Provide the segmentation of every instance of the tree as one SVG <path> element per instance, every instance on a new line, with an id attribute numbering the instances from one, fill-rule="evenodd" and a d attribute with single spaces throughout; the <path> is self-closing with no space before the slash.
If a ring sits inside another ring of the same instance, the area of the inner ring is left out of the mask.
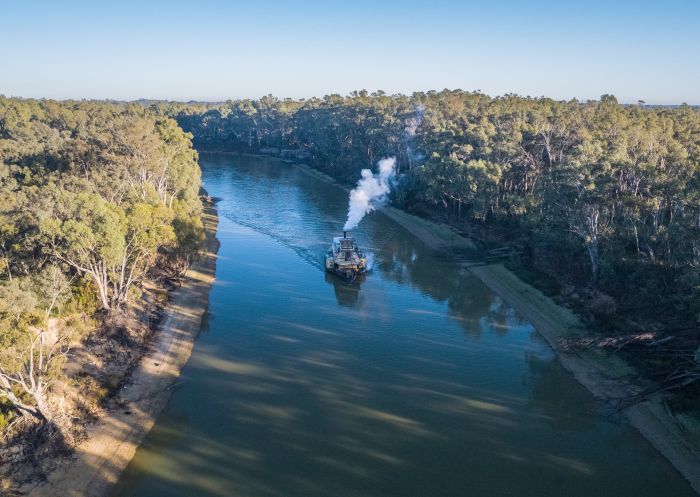
<path id="1" fill-rule="evenodd" d="M 70 266 L 82 274 L 89 275 L 97 288 L 103 309 L 107 311 L 119 311 L 128 300 L 130 289 L 143 278 L 155 260 L 159 248 L 172 244 L 175 240 L 175 233 L 171 223 L 174 214 L 165 206 L 139 203 L 125 210 L 106 202 L 99 196 L 92 194 L 72 194 L 64 192 L 58 199 L 61 206 L 57 217 L 43 219 L 40 228 L 44 238 L 46 252 L 57 260 Z"/>
<path id="2" fill-rule="evenodd" d="M 57 217 L 43 219 L 40 227 L 45 243 L 47 253 L 59 261 L 68 265 L 83 274 L 89 275 L 97 287 L 103 309 L 109 311 L 116 304 L 110 285 L 114 272 L 119 266 L 127 247 L 125 237 L 127 225 L 126 216 L 122 209 L 107 202 L 95 194 L 73 194 L 64 191 L 56 200 L 60 210 Z"/>
<path id="3" fill-rule="evenodd" d="M 63 332 L 51 336 L 47 327 L 49 317 L 55 308 L 65 300 L 69 293 L 69 283 L 58 267 L 48 266 L 35 278 L 33 291 L 28 288 L 30 283 L 25 280 L 16 279 L 0 287 L 0 315 L 4 316 L 3 324 L 14 329 L 14 333 L 2 333 L 6 342 L 0 362 L 0 397 L 4 398 L 24 416 L 31 416 L 43 422 L 51 422 L 55 416 L 49 404 L 48 392 L 60 369 L 60 362 L 68 353 L 70 349 L 69 336 Z M 32 324 L 31 314 L 37 308 L 44 312 L 38 323 Z"/>
<path id="4" fill-rule="evenodd" d="M 62 365 L 73 340 L 72 320 L 60 312 L 78 307 L 93 290 L 106 312 L 94 317 L 105 321 L 110 313 L 130 312 L 130 303 L 143 279 L 162 261 L 167 273 L 191 262 L 201 238 L 200 172 L 190 136 L 155 105 L 148 108 L 135 104 L 17 99 L 0 97 L 0 398 L 0 406 L 4 411 L 10 404 L 25 417 L 57 422 L 61 412 L 53 412 L 52 382 L 63 377 Z M 76 296 L 70 307 L 62 305 L 72 294 Z M 81 310 L 94 311 L 91 305 Z"/>
<path id="5" fill-rule="evenodd" d="M 610 220 L 607 210 L 599 205 L 593 204 L 584 204 L 567 209 L 568 213 L 568 220 L 570 231 L 580 237 L 584 244 L 590 260 L 592 277 L 595 281 L 598 275 L 599 269 L 600 240 L 609 233 L 610 225 Z"/>

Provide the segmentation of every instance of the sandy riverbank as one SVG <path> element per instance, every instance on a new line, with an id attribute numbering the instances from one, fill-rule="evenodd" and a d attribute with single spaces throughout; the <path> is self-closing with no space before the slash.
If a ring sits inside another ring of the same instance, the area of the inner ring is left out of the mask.
<path id="1" fill-rule="evenodd" d="M 206 232 L 206 247 L 201 258 L 196 261 L 188 271 L 181 287 L 171 293 L 171 300 L 156 332 L 151 351 L 143 357 L 127 384 L 119 394 L 116 405 L 89 428 L 87 439 L 78 446 L 72 456 L 48 476 L 47 482 L 33 489 L 23 489 L 33 497 L 101 497 L 106 495 L 134 455 L 137 448 L 153 426 L 167 403 L 174 385 L 191 353 L 194 341 L 200 330 L 203 317 L 208 306 L 209 291 L 215 278 L 216 256 L 218 245 L 216 234 L 218 220 L 215 207 L 208 207 L 203 214 Z"/>
<path id="2" fill-rule="evenodd" d="M 502 265 L 473 266 L 468 269 L 525 317 L 547 341 L 555 352 L 562 365 L 581 383 L 598 398 L 607 402 L 620 401 L 639 391 L 634 370 L 617 356 L 611 354 L 592 351 L 582 354 L 574 354 L 563 351 L 559 338 L 587 334 L 579 319 L 569 310 L 560 306 L 534 288 L 524 282 Z M 690 483 L 694 490 L 700 494 L 700 440 L 697 433 L 691 433 L 664 408 L 660 398 L 653 398 L 626 408 L 623 412 L 644 437 L 677 468 Z"/>
<path id="3" fill-rule="evenodd" d="M 531 324 L 553 349 L 562 365 L 597 398 L 604 402 L 617 402 L 639 391 L 635 371 L 616 355 L 594 351 L 578 354 L 568 353 L 561 346 L 560 339 L 566 337 L 584 336 L 589 333 L 579 318 L 569 309 L 558 304 L 524 281 L 501 264 L 476 265 L 464 263 L 463 270 L 471 272 L 518 311 Z M 664 407 L 660 398 L 653 398 L 625 409 L 624 413 L 635 428 L 682 473 L 696 492 L 700 495 L 700 430 L 691 430 L 672 416 Z M 472 242 L 457 234 L 447 226 L 434 223 L 392 207 L 384 207 L 381 212 L 405 228 L 433 249 L 452 255 L 462 255 L 476 249 Z M 311 175 L 330 183 L 338 184 L 334 179 L 327 175 L 302 164 L 294 165 Z"/>
<path id="4" fill-rule="evenodd" d="M 587 331 L 580 319 L 570 310 L 560 305 L 523 281 L 501 264 L 476 265 L 464 264 L 463 270 L 471 272 L 518 311 L 545 339 L 555 352 L 562 365 L 597 398 L 605 402 L 616 402 L 638 392 L 638 379 L 634 370 L 615 354 L 592 351 L 574 354 L 566 352 L 561 346 L 560 339 L 586 335 Z M 648 441 L 676 467 L 690 483 L 694 490 L 700 494 L 700 433 L 689 428 L 671 415 L 664 407 L 660 398 L 654 398 L 624 409 L 624 414 Z M 389 206 L 381 211 L 410 231 L 433 249 L 452 254 L 460 254 L 473 245 L 446 227 L 421 219 Z"/>
<path id="5" fill-rule="evenodd" d="M 592 350 L 576 354 L 565 352 L 559 340 L 564 337 L 587 336 L 589 332 L 579 318 L 569 309 L 559 305 L 500 264 L 479 265 L 463 264 L 463 270 L 471 272 L 518 311 L 551 346 L 563 366 L 596 397 L 604 402 L 616 403 L 639 390 L 638 378 L 634 370 L 616 355 Z M 680 471 L 700 495 L 700 428 L 689 428 L 693 420 L 678 420 L 665 409 L 660 398 L 653 398 L 625 409 L 624 414 L 646 439 Z M 380 211 L 405 228 L 433 249 L 452 255 L 460 255 L 459 260 L 476 249 L 473 243 L 457 234 L 448 226 L 434 223 L 392 207 L 386 207 Z M 349 191 L 349 189 L 326 174 L 303 164 L 295 163 L 289 167 L 296 167 L 310 175 Z M 255 154 L 231 154 L 253 156 L 273 160 L 280 160 L 274 157 Z"/>

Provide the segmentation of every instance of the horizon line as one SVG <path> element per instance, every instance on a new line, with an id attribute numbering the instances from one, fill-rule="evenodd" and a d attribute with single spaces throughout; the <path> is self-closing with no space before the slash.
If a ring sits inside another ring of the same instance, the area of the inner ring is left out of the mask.
<path id="1" fill-rule="evenodd" d="M 310 101 L 316 99 L 322 99 L 332 96 L 339 96 L 345 98 L 352 97 L 354 93 L 366 92 L 368 97 L 386 96 L 391 97 L 412 97 L 418 94 L 426 94 L 448 92 L 461 92 L 476 95 L 482 95 L 492 99 L 511 97 L 532 100 L 550 100 L 563 103 L 572 102 L 580 103 L 597 102 L 604 96 L 609 95 L 615 97 L 620 105 L 637 105 L 650 107 L 657 106 L 671 107 L 676 106 L 700 107 L 700 103 L 679 102 L 673 103 L 654 103 L 648 102 L 643 99 L 618 99 L 614 93 L 603 94 L 596 98 L 582 98 L 578 97 L 564 98 L 557 98 L 544 95 L 535 96 L 527 95 L 522 95 L 516 92 L 511 92 L 493 95 L 480 90 L 466 90 L 459 88 L 444 88 L 440 90 L 418 90 L 410 93 L 398 92 L 390 93 L 380 89 L 371 91 L 364 89 L 353 90 L 344 94 L 339 92 L 330 92 L 321 96 L 301 97 L 279 96 L 269 93 L 254 97 L 200 98 L 183 98 L 149 97 L 142 96 L 135 98 L 89 97 L 63 97 L 59 98 L 40 96 L 7 95 L 0 92 L 0 98 L 64 102 L 91 102 L 136 103 L 146 101 L 191 104 L 207 104 L 214 105 L 245 100 L 258 101 L 266 97 L 271 97 L 281 101 Z"/>

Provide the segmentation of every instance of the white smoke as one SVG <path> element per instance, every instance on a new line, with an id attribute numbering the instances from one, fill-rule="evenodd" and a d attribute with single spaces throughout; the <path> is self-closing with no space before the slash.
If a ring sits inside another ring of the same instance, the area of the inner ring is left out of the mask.
<path id="1" fill-rule="evenodd" d="M 414 105 L 414 111 L 412 116 L 405 120 L 406 125 L 404 129 L 405 132 L 404 139 L 406 150 L 406 155 L 410 169 L 412 168 L 414 162 L 422 160 L 424 158 L 423 154 L 414 152 L 412 149 L 412 142 L 424 118 L 425 112 L 425 108 L 422 104 Z"/>
<path id="2" fill-rule="evenodd" d="M 350 230 L 356 227 L 366 214 L 374 210 L 384 204 L 391 187 L 391 182 L 396 173 L 396 160 L 394 156 L 390 158 L 383 159 L 378 162 L 379 173 L 375 174 L 369 169 L 363 169 L 361 172 L 361 179 L 357 182 L 357 187 L 352 190 L 350 194 L 347 223 L 345 223 L 344 230 Z"/>
<path id="3" fill-rule="evenodd" d="M 405 132 L 408 137 L 412 137 L 415 136 L 418 129 L 423 120 L 425 112 L 425 107 L 421 104 L 419 104 L 414 107 L 414 115 L 407 119 L 406 122 Z"/>

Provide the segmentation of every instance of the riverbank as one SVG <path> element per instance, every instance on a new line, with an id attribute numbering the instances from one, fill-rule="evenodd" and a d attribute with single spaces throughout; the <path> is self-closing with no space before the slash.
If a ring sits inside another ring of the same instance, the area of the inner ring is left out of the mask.
<path id="1" fill-rule="evenodd" d="M 468 269 L 512 306 L 537 329 L 553 349 L 562 365 L 574 375 L 577 380 L 599 399 L 617 405 L 641 390 L 634 369 L 613 353 L 605 353 L 594 350 L 574 354 L 566 351 L 562 346 L 561 339 L 587 335 L 577 316 L 571 311 L 557 304 L 537 290 L 524 282 L 501 264 L 480 266 L 472 266 Z M 682 473 L 696 492 L 700 493 L 700 440 L 697 432 L 693 433 L 683 426 L 664 406 L 660 397 L 653 397 L 622 410 L 635 428 Z"/>
<path id="2" fill-rule="evenodd" d="M 563 348 L 561 340 L 588 336 L 589 332 L 576 314 L 571 310 L 558 304 L 538 290 L 522 280 L 514 273 L 501 264 L 486 264 L 462 263 L 462 269 L 472 273 L 519 312 L 551 346 L 562 365 L 599 400 L 617 407 L 624 400 L 641 390 L 640 380 L 634 369 L 616 354 L 592 350 L 573 354 Z M 678 420 L 665 408 L 662 397 L 658 396 L 626 408 L 622 411 L 637 430 L 688 480 L 695 491 L 700 495 L 700 428 L 693 426 L 694 420 Z M 433 249 L 463 259 L 465 255 L 476 251 L 476 246 L 469 240 L 454 232 L 449 226 L 437 224 L 392 207 L 385 207 L 380 212 L 402 226 Z M 329 176 L 304 164 L 294 164 L 308 174 L 347 189 Z"/>
<path id="3" fill-rule="evenodd" d="M 592 349 L 584 352 L 571 353 L 563 348 L 561 340 L 590 336 L 590 331 L 572 310 L 560 305 L 520 278 L 501 264 L 484 265 L 472 262 L 462 262 L 462 271 L 470 271 L 519 312 L 549 344 L 564 367 L 599 400 L 615 409 L 620 405 L 621 401 L 638 392 L 642 386 L 635 370 L 615 354 Z M 666 409 L 660 397 L 655 397 L 622 410 L 633 426 L 690 482 L 696 492 L 700 493 L 700 428 L 692 424 L 697 422 L 689 419 L 678 420 Z M 454 232 L 449 226 L 434 223 L 392 207 L 385 207 L 380 212 L 402 226 L 434 250 L 455 256 L 457 260 L 468 260 L 470 254 L 475 255 L 476 247 L 471 241 Z M 297 163 L 288 166 L 285 162 L 284 167 L 295 167 L 309 175 L 349 191 L 348 187 L 339 183 L 332 177 L 305 164 Z M 231 152 L 231 155 L 241 155 L 279 161 L 279 158 L 256 154 Z"/>
<path id="4" fill-rule="evenodd" d="M 210 288 L 214 281 L 218 246 L 216 235 L 218 220 L 216 208 L 208 205 L 204 210 L 203 219 L 206 233 L 205 248 L 201 256 L 188 270 L 181 287 L 172 292 L 164 315 L 157 329 L 150 351 L 141 360 L 117 398 L 113 406 L 88 429 L 88 436 L 75 450 L 71 457 L 49 474 L 46 482 L 38 487 L 21 489 L 33 497 L 94 497 L 105 496 L 123 471 L 167 404 L 172 390 L 191 353 L 194 341 L 198 334 L 207 308 Z"/>
<path id="5" fill-rule="evenodd" d="M 463 263 L 463 269 L 472 273 L 519 312 L 549 344 L 564 367 L 599 400 L 616 405 L 640 390 L 641 385 L 634 369 L 615 354 L 591 350 L 579 353 L 568 352 L 562 345 L 561 339 L 583 337 L 589 334 L 581 321 L 573 311 L 558 304 L 538 290 L 525 282 L 501 264 L 480 265 L 471 263 Z M 624 413 L 634 427 L 683 474 L 696 492 L 700 493 L 700 430 L 693 430 L 691 419 L 682 424 L 664 406 L 661 397 L 657 396 L 623 409 Z M 470 241 L 463 238 L 444 226 L 419 218 L 389 206 L 381 212 L 396 221 L 433 249 L 454 255 L 464 254 L 465 249 L 474 248 Z"/>

